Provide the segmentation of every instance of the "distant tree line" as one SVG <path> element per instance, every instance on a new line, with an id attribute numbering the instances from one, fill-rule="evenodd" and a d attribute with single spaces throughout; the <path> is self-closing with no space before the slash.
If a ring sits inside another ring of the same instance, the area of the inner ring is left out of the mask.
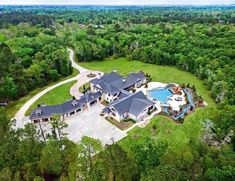
<path id="1" fill-rule="evenodd" d="M 182 22 L 205 23 L 210 23 L 214 24 L 221 23 L 235 23 L 235 18 L 233 15 L 234 7 L 226 6 L 219 6 L 210 7 L 212 6 L 196 7 L 191 6 L 179 7 L 170 6 L 168 7 L 139 7 L 135 6 L 131 7 L 89 7 L 85 8 L 77 6 L 79 7 L 72 7 L 68 10 L 61 7 L 56 7 L 47 11 L 47 13 L 52 15 L 63 21 L 70 22 L 74 21 L 80 23 L 86 24 L 90 23 L 97 24 L 112 24 L 116 22 L 122 23 L 143 24 L 143 23 L 150 24 L 154 24 L 162 22 Z M 41 10 L 34 11 L 37 12 Z"/>
<path id="2" fill-rule="evenodd" d="M 30 12 L 10 12 L 6 13 L 0 13 L 0 28 L 4 27 L 10 24 L 13 25 L 18 25 L 18 24 L 23 22 L 28 23 L 34 26 L 37 25 L 39 25 L 43 27 L 47 27 L 51 26 L 53 22 L 53 18 L 51 16 L 47 15 L 41 15 Z"/>

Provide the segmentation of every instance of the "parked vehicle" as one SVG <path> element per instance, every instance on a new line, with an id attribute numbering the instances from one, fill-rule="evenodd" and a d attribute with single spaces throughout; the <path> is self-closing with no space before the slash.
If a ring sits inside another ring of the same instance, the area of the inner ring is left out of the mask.
<path id="1" fill-rule="evenodd" d="M 8 104 L 8 102 L 0 102 L 0 106 L 7 106 Z"/>

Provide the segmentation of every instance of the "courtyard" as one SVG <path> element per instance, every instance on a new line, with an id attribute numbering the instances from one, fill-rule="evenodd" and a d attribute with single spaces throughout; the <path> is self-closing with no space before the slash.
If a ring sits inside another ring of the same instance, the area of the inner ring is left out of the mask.
<path id="1" fill-rule="evenodd" d="M 65 122 L 69 125 L 67 128 L 63 129 L 63 132 L 68 134 L 67 135 L 68 139 L 75 142 L 79 142 L 82 137 L 83 136 L 87 136 L 98 139 L 105 145 L 106 144 L 112 144 L 113 141 L 116 142 L 120 140 L 126 136 L 126 132 L 119 129 L 99 115 L 102 112 L 103 106 L 98 103 L 98 104 L 93 105 L 90 109 L 68 118 Z"/>

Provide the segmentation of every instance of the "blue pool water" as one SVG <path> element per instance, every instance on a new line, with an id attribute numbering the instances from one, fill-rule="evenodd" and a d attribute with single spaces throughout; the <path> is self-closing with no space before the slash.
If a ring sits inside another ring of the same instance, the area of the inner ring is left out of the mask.
<path id="1" fill-rule="evenodd" d="M 172 95 L 172 92 L 168 90 L 170 89 L 165 88 L 161 89 L 155 89 L 148 92 L 148 93 L 152 98 L 156 100 L 161 101 L 161 102 L 166 104 L 167 97 Z"/>

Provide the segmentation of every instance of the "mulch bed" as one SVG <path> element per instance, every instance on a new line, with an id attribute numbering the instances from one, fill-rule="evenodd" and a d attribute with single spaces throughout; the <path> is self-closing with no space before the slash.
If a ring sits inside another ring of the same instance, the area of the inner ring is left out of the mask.
<path id="1" fill-rule="evenodd" d="M 122 130 L 128 129 L 130 127 L 134 124 L 132 121 L 124 122 L 125 121 L 119 122 L 111 118 L 107 118 L 107 116 L 105 119 L 117 127 Z"/>

